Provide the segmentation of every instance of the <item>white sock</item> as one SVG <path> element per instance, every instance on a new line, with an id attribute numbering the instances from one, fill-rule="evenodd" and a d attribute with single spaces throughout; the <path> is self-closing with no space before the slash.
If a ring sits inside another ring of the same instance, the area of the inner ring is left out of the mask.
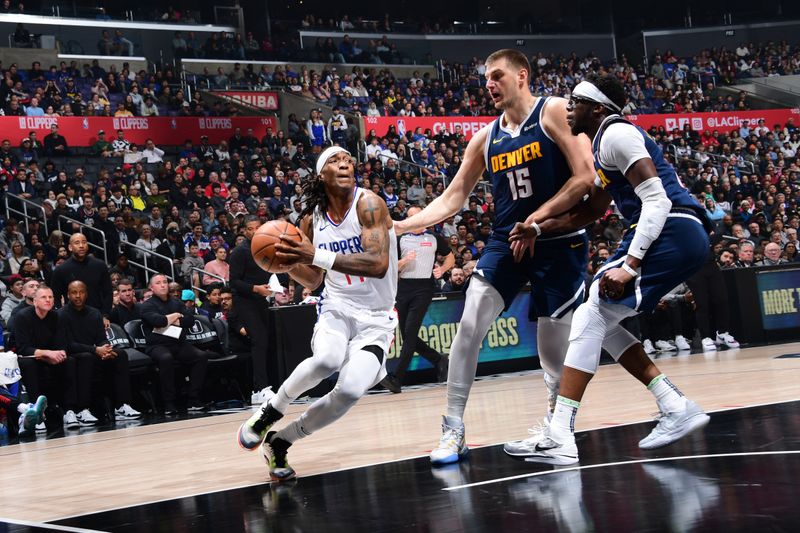
<path id="1" fill-rule="evenodd" d="M 23 414 L 29 410 L 33 405 L 34 404 L 28 403 L 20 403 L 17 408 L 18 412 L 21 414 Z"/>
<path id="2" fill-rule="evenodd" d="M 574 423 L 580 403 L 559 395 L 557 398 L 556 405 L 550 424 L 550 432 L 551 436 L 556 442 L 563 443 L 568 440 L 574 438 Z"/>
<path id="3" fill-rule="evenodd" d="M 274 438 L 279 438 L 287 442 L 292 443 L 309 435 L 309 434 L 304 431 L 302 427 L 302 417 L 301 417 L 279 431 L 275 434 Z"/>
<path id="4" fill-rule="evenodd" d="M 663 374 L 660 374 L 651 381 L 647 388 L 654 396 L 661 409 L 666 412 L 675 412 L 685 409 L 686 399 L 676 386 Z"/>

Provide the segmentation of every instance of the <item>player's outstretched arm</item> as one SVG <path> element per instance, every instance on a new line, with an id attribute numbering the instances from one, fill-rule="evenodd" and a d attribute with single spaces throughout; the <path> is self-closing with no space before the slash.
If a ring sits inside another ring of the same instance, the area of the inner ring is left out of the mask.
<path id="1" fill-rule="evenodd" d="M 566 100 L 562 98 L 552 98 L 545 108 L 542 120 L 543 126 L 553 139 L 566 158 L 572 172 L 572 176 L 553 197 L 542 205 L 529 218 L 529 223 L 550 219 L 575 207 L 591 190 L 594 184 L 596 173 L 594 167 L 591 142 L 585 134 L 573 135 L 567 120 Z"/>
<path id="2" fill-rule="evenodd" d="M 417 214 L 405 220 L 396 222 L 394 226 L 398 235 L 405 233 L 422 229 L 436 224 L 460 211 L 483 173 L 485 169 L 484 149 L 489 127 L 483 127 L 468 143 L 461 166 L 452 181 L 442 194 Z"/>

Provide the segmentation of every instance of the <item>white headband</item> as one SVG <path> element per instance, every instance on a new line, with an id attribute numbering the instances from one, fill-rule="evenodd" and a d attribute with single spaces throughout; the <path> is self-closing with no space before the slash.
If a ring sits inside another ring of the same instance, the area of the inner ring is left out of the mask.
<path id="1" fill-rule="evenodd" d="M 339 146 L 331 146 L 322 152 L 317 160 L 316 165 L 316 173 L 319 175 L 322 169 L 330 158 L 337 153 L 342 152 L 346 153 L 349 155 L 351 155 L 349 151 Z"/>
<path id="2" fill-rule="evenodd" d="M 572 91 L 572 96 L 598 103 L 599 103 L 617 112 L 621 112 L 621 108 L 611 100 L 593 84 L 587 81 L 581 81 Z"/>

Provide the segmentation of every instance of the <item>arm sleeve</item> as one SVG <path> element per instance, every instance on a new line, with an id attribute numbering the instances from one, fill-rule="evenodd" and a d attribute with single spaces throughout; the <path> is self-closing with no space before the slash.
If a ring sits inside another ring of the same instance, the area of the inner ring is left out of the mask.
<path id="1" fill-rule="evenodd" d="M 602 165 L 608 168 L 616 168 L 624 174 L 634 163 L 644 158 L 650 158 L 650 153 L 646 150 L 644 139 L 638 129 L 632 125 L 623 123 L 609 125 L 602 137 L 599 150 L 599 158 Z"/>
<path id="2" fill-rule="evenodd" d="M 627 254 L 642 260 L 652 243 L 659 237 L 671 208 L 673 204 L 667 196 L 660 177 L 655 176 L 644 181 L 635 188 L 635 192 L 642 202 L 642 207 L 638 223 Z"/>

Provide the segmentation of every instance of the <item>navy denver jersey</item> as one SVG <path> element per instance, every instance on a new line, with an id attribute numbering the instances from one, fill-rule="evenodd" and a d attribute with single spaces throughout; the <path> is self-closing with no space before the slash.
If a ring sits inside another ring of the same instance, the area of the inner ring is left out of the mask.
<path id="1" fill-rule="evenodd" d="M 542 109 L 549 98 L 538 98 L 530 114 L 515 131 L 501 126 L 502 115 L 491 124 L 485 147 L 486 168 L 492 182 L 495 208 L 493 236 L 506 240 L 516 222 L 521 222 L 557 193 L 572 174 L 566 159 L 554 141 L 545 133 L 540 123 Z"/>
<path id="2" fill-rule="evenodd" d="M 636 194 L 634 189 L 621 170 L 603 167 L 599 159 L 599 150 L 602 137 L 607 128 L 612 124 L 621 123 L 629 124 L 637 129 L 644 139 L 645 147 L 656 168 L 667 196 L 672 203 L 672 208 L 685 208 L 694 211 L 703 221 L 704 217 L 700 207 L 680 181 L 673 167 L 664 159 L 663 152 L 656 142 L 641 128 L 620 117 L 606 119 L 593 140 L 592 147 L 594 158 L 594 163 L 597 174 L 596 185 L 602 188 L 609 193 L 623 217 L 631 222 L 636 222 L 639 217 L 642 205 L 640 198 Z"/>

